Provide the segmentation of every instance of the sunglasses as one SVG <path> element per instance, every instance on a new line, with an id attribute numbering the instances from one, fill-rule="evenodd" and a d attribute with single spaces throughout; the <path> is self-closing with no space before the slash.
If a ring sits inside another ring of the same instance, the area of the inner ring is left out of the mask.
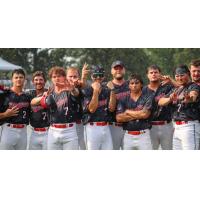
<path id="1" fill-rule="evenodd" d="M 104 76 L 104 74 L 102 73 L 96 73 L 91 76 L 94 78 L 103 78 Z"/>

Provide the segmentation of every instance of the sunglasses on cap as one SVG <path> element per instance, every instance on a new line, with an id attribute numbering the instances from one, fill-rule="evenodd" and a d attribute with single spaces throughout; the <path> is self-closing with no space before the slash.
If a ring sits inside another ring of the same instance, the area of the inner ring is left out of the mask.
<path id="1" fill-rule="evenodd" d="M 92 74 L 92 77 L 95 78 L 103 78 L 104 76 L 104 74 L 102 73 L 96 73 Z"/>

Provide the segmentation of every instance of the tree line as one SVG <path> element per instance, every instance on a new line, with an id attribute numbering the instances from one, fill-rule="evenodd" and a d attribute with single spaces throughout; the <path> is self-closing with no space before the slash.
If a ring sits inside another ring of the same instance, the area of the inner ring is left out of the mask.
<path id="1" fill-rule="evenodd" d="M 113 61 L 117 60 L 121 60 L 125 63 L 127 70 L 127 77 L 131 72 L 136 72 L 140 74 L 145 74 L 148 66 L 152 64 L 156 64 L 161 67 L 164 74 L 168 74 L 172 75 L 172 69 L 176 66 L 180 64 L 189 64 L 191 60 L 200 58 L 200 48 L 0 48 L 0 57 L 12 63 L 23 67 L 29 74 L 37 70 L 42 70 L 46 72 L 53 66 L 76 66 L 81 67 L 86 61 L 89 65 L 96 64 L 100 64 L 105 67 L 106 71 L 110 74 L 110 67 Z"/>

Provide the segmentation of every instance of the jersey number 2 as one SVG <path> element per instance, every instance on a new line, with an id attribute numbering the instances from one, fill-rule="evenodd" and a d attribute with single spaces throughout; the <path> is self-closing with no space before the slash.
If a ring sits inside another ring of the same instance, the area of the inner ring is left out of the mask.
<path id="1" fill-rule="evenodd" d="M 23 111 L 23 119 L 26 119 L 26 111 Z"/>

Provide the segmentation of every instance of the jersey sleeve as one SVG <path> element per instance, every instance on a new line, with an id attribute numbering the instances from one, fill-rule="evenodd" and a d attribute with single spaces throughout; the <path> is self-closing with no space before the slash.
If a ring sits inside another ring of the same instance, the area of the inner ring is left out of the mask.
<path id="1" fill-rule="evenodd" d="M 195 91 L 199 93 L 200 91 L 200 86 L 194 83 L 195 84 L 191 84 L 188 89 L 188 92 Z"/>
<path id="2" fill-rule="evenodd" d="M 147 99 L 144 106 L 144 109 L 148 110 L 152 110 L 153 106 L 153 103 L 154 95 L 151 95 L 147 96 Z"/>
<path id="3" fill-rule="evenodd" d="M 82 95 L 83 99 L 82 103 L 84 105 L 82 105 L 84 113 L 85 112 L 89 111 L 88 110 L 88 107 L 90 102 L 92 98 L 92 93 L 93 95 L 92 88 L 90 87 L 85 88 L 83 91 L 82 89 Z"/>
<path id="4" fill-rule="evenodd" d="M 171 94 L 175 91 L 175 88 L 173 88 L 163 97 L 168 98 L 169 98 Z"/>
<path id="5" fill-rule="evenodd" d="M 57 107 L 56 103 L 52 95 L 48 95 L 50 96 L 45 97 L 47 96 L 43 96 L 41 100 L 40 101 L 41 106 L 45 109 L 56 107 Z"/>

